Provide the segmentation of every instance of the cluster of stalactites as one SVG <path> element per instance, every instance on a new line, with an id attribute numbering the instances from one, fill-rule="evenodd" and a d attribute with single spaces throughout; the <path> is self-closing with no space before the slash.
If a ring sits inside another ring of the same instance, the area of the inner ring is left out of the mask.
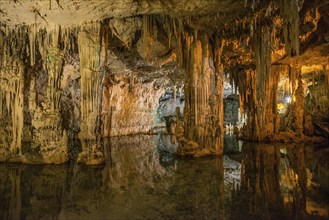
<path id="1" fill-rule="evenodd" d="M 143 20 L 143 34 L 144 50 L 146 54 L 146 60 L 148 60 L 148 56 L 150 52 L 151 44 L 152 39 L 157 39 L 157 36 L 160 31 L 164 32 L 168 40 L 168 48 L 174 48 L 177 55 L 177 62 L 180 67 L 186 68 L 188 64 L 188 52 L 193 41 L 198 38 L 198 32 L 196 29 L 192 34 L 190 29 L 188 32 L 186 27 L 191 20 L 182 18 L 177 18 L 166 15 L 144 15 Z"/>
<path id="2" fill-rule="evenodd" d="M 245 139 L 260 140 L 278 131 L 278 120 L 276 107 L 277 101 L 277 88 L 280 72 L 280 68 L 278 67 L 271 66 L 271 56 L 273 48 L 273 28 L 271 27 L 264 26 L 259 28 L 259 32 L 255 32 L 251 40 L 251 44 L 255 62 L 255 67 L 251 66 L 247 68 L 237 68 L 230 76 L 236 87 L 238 88 L 240 96 L 240 107 L 241 113 L 247 113 L 248 126 L 245 132 Z"/>
<path id="3" fill-rule="evenodd" d="M 144 46 L 145 58 L 147 60 L 149 59 L 150 51 L 151 44 L 150 44 L 153 31 L 153 25 L 154 23 L 153 16 L 145 15 L 143 17 L 143 42 Z"/>
<path id="4" fill-rule="evenodd" d="M 36 24 L 28 26 L 22 26 L 14 27 L 0 26 L 0 50 L 1 48 L 0 56 L 2 64 L 8 60 L 9 60 L 9 57 L 16 57 L 21 60 L 26 64 L 31 66 L 35 66 L 37 62 L 41 59 L 44 69 L 46 69 L 46 62 L 48 54 L 48 47 L 54 47 L 59 48 L 66 52 L 75 51 L 75 41 L 79 28 L 73 27 L 62 27 L 58 25 L 53 25 L 43 26 Z"/>
<path id="5" fill-rule="evenodd" d="M 8 139 L 11 140 L 10 147 L 10 151 L 12 155 L 21 155 L 21 146 L 23 130 L 23 105 L 24 99 L 23 95 L 24 81 L 24 58 L 27 53 L 27 42 L 24 40 L 26 36 L 26 28 L 16 29 L 11 29 L 1 25 L 0 34 L 0 109 L 0 120 L 3 121 L 10 120 L 7 128 L 9 132 L 8 135 Z"/>
<path id="6" fill-rule="evenodd" d="M 30 66 L 34 66 L 36 62 L 36 57 L 39 53 L 43 63 L 44 70 L 46 67 L 46 62 L 50 52 L 49 48 L 57 48 L 64 52 L 63 53 L 75 51 L 76 50 L 75 45 L 75 39 L 77 38 L 78 28 L 63 27 L 58 25 L 49 26 L 45 27 L 39 26 L 36 24 L 29 26 L 28 34 L 29 42 Z"/>
<path id="7" fill-rule="evenodd" d="M 28 27 L 24 26 L 20 28 L 13 29 L 8 27 L 9 26 L 1 26 L 1 23 L 0 26 L 0 67 L 5 67 L 7 62 L 10 62 L 14 58 L 18 60 L 22 60 L 25 61 L 26 54 L 28 54 L 28 49 L 29 45 L 27 40 L 26 39 L 26 33 L 28 33 Z"/>

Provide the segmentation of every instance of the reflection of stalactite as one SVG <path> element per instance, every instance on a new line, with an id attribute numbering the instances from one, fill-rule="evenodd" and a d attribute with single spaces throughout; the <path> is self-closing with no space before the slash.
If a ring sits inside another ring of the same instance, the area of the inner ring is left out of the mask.
<path id="1" fill-rule="evenodd" d="M 303 144 L 302 146 L 298 146 L 291 148 L 293 149 L 288 149 L 288 154 L 290 161 L 291 167 L 294 171 L 296 175 L 295 177 L 298 183 L 299 184 L 294 187 L 294 202 L 295 210 L 297 217 L 301 217 L 299 215 L 304 211 L 306 210 L 306 205 L 307 183 L 307 178 L 305 162 L 305 150 Z"/>
<path id="2" fill-rule="evenodd" d="M 241 174 L 241 188 L 237 190 L 234 200 L 236 201 L 243 198 L 239 196 L 248 195 L 247 199 L 248 200 L 236 205 L 241 206 L 247 205 L 248 207 L 233 207 L 242 210 L 247 210 L 254 215 L 263 218 L 282 209 L 283 202 L 280 190 L 279 174 L 280 156 L 279 148 L 273 145 L 266 145 L 268 144 L 259 145 L 245 144 L 243 148 L 243 163 L 241 169 L 243 171 Z"/>
<path id="3" fill-rule="evenodd" d="M 159 154 L 154 151 L 154 144 L 156 144 L 156 138 L 153 136 L 139 136 L 115 137 L 107 140 L 107 144 L 111 146 L 111 147 L 106 148 L 111 151 L 107 153 L 109 160 L 103 171 L 103 188 L 110 188 L 113 192 L 122 190 L 123 186 L 127 192 L 134 195 L 141 193 L 145 186 L 153 188 L 159 180 L 166 175 L 166 170 L 159 164 Z"/>

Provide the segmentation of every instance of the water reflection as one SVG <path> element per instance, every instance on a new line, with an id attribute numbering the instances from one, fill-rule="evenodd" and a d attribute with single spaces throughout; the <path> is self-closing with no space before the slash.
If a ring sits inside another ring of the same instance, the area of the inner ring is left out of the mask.
<path id="1" fill-rule="evenodd" d="M 245 143 L 242 149 L 241 185 L 238 189 L 233 191 L 231 203 L 232 210 L 231 212 L 234 217 L 238 219 L 307 219 L 311 219 L 322 216 L 328 218 L 329 201 L 324 197 L 319 200 L 319 196 L 329 192 L 320 188 L 320 184 L 315 182 L 322 178 L 326 178 L 329 176 L 319 176 L 315 173 L 312 175 L 309 168 L 306 166 L 308 162 L 315 163 L 319 162 L 316 157 L 309 156 L 306 160 L 306 149 L 310 155 L 315 148 L 303 145 L 282 147 L 278 145 Z M 237 208 L 240 212 L 234 212 Z M 324 169 L 328 170 L 328 166 Z"/>
<path id="2" fill-rule="evenodd" d="M 328 163 L 324 163 L 326 156 L 322 153 L 318 153 L 303 146 L 291 146 L 284 148 L 272 145 L 245 143 L 242 147 L 242 153 L 234 156 L 234 160 L 228 156 L 203 159 L 177 159 L 171 154 L 175 147 L 167 145 L 171 142 L 157 136 L 134 136 L 123 138 L 113 138 L 106 143 L 106 149 L 107 160 L 105 165 L 99 166 L 85 166 L 73 164 L 41 166 L 33 165 L 0 165 L 0 219 L 242 219 L 309 218 L 316 215 L 328 216 L 328 204 L 325 193 L 328 193 Z M 161 142 L 161 151 L 157 148 Z M 167 152 L 164 157 L 163 151 Z"/>

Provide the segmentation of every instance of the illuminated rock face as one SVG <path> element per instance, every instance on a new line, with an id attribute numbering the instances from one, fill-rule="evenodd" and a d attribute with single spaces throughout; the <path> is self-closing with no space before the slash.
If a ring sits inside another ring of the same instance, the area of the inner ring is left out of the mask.
<path id="1" fill-rule="evenodd" d="M 105 161 L 103 138 L 108 137 L 144 133 L 151 134 L 165 128 L 164 119 L 158 112 L 161 98 L 170 87 L 184 89 L 184 110 L 181 104 L 174 100 L 170 106 L 173 126 L 169 129 L 173 140 L 178 141 L 178 155 L 195 157 L 223 154 L 223 121 L 224 73 L 239 92 L 240 108 L 246 119 L 242 134 L 243 138 L 251 141 L 280 140 L 279 128 L 280 122 L 277 110 L 277 97 L 280 75 L 289 78 L 288 88 L 291 99 L 290 110 L 281 122 L 286 132 L 293 132 L 302 139 L 304 134 L 317 134 L 328 135 L 328 125 L 320 122 L 328 114 L 328 55 L 329 47 L 328 16 L 329 6 L 320 1 L 318 6 L 309 1 L 256 1 L 243 3 L 235 1 L 216 2 L 211 0 L 201 2 L 193 1 L 172 1 L 166 5 L 162 2 L 151 4 L 147 1 L 130 2 L 126 1 L 117 5 L 94 3 L 92 12 L 88 9 L 86 1 L 72 1 L 62 0 L 51 6 L 45 3 L 23 2 L 19 5 L 16 1 L 7 4 L 1 3 L 0 43 L 0 161 L 14 161 L 30 163 L 61 163 L 69 160 L 69 152 L 78 152 L 77 146 L 70 144 L 71 140 L 79 138 L 83 147 L 77 159 L 80 163 L 95 164 Z M 69 71 L 71 57 L 76 65 Z M 172 110 L 180 106 L 175 117 Z M 322 79 L 313 80 L 318 73 Z M 62 9 L 61 19 L 56 13 Z M 72 16 L 72 7 L 76 13 L 76 17 Z M 17 8 L 16 12 L 9 7 Z M 199 11 L 194 6 L 198 5 Z"/>

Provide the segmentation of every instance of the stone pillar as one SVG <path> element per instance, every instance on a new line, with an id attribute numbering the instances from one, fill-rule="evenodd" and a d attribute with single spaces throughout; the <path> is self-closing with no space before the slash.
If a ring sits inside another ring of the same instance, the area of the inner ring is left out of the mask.
<path id="1" fill-rule="evenodd" d="M 59 108 L 59 104 L 61 93 L 61 79 L 64 55 L 63 51 L 59 50 L 59 44 L 60 26 L 54 26 L 52 30 L 48 30 L 47 35 L 47 42 L 44 41 L 47 52 L 47 56 L 45 60 L 46 64 L 45 66 L 48 73 L 48 79 L 46 91 L 46 96 L 44 100 L 41 104 L 41 106 L 36 105 L 35 85 L 34 79 L 31 80 L 31 85 L 29 99 L 29 109 L 32 116 L 32 125 L 33 129 L 32 134 L 32 149 L 40 149 L 41 158 L 40 162 L 49 163 L 62 163 L 68 161 L 68 151 L 67 134 L 65 130 L 63 130 Z"/>
<path id="2" fill-rule="evenodd" d="M 238 74 L 239 79 L 235 79 L 238 85 L 240 96 L 240 106 L 247 114 L 247 126 L 245 126 L 243 130 L 244 140 L 260 141 L 270 137 L 279 131 L 279 117 L 277 109 L 277 89 L 281 68 L 271 66 L 271 32 L 269 29 L 265 29 L 254 35 L 253 43 L 253 47 L 255 54 L 256 70 L 252 69 L 248 69 L 243 72 Z"/>
<path id="3" fill-rule="evenodd" d="M 79 155 L 78 162 L 92 164 L 100 163 L 104 160 L 103 147 L 99 142 L 99 138 L 101 135 L 101 124 L 100 124 L 102 97 L 102 82 L 103 74 L 102 69 L 105 55 L 104 54 L 104 48 L 102 51 L 100 33 L 101 27 L 100 23 L 95 23 L 84 26 L 83 30 L 78 35 L 78 42 L 80 62 L 81 86 L 81 123 L 79 137 L 82 143 L 82 153 Z"/>
<path id="4" fill-rule="evenodd" d="M 187 65 L 185 79 L 185 98 L 184 121 L 185 130 L 184 137 L 178 138 L 179 144 L 177 153 L 181 155 L 188 155 L 196 157 L 210 155 L 217 155 L 222 153 L 222 145 L 223 141 L 222 137 L 223 107 L 223 81 L 218 75 L 218 73 L 215 69 L 211 47 L 205 35 L 203 40 L 196 39 L 192 42 L 187 59 Z M 177 122 L 177 128 L 181 127 Z"/>
<path id="5" fill-rule="evenodd" d="M 24 67 L 22 62 L 12 58 L 12 61 L 6 61 L 4 66 L 0 72 L 0 140 L 0 161 L 4 160 L 3 156 L 12 161 L 16 161 L 21 156 L 22 152 L 22 135 L 24 119 L 23 114 L 23 103 L 24 99 L 23 95 L 24 83 Z"/>
<path id="6" fill-rule="evenodd" d="M 300 74 L 298 77 L 298 85 L 294 95 L 295 100 L 292 101 L 294 101 L 293 106 L 293 110 L 294 128 L 296 133 L 299 134 L 303 134 L 303 130 L 304 112 L 304 101 L 305 103 L 304 95 L 304 91 L 303 84 Z"/>

